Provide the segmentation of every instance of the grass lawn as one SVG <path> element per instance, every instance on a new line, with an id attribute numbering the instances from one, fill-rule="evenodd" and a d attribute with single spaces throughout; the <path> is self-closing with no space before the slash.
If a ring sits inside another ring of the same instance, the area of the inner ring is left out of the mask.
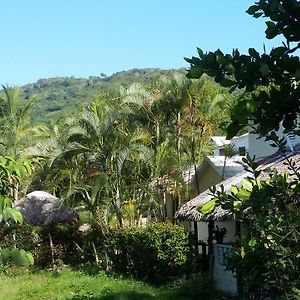
<path id="1" fill-rule="evenodd" d="M 51 300 L 59 299 L 80 300 L 95 300 L 99 299 L 110 300 L 126 299 L 130 300 L 139 299 L 190 299 L 181 295 L 174 289 L 165 287 L 157 288 L 134 280 L 110 277 L 103 273 L 95 275 L 89 275 L 79 271 L 74 271 L 65 269 L 59 273 L 50 271 L 25 272 L 14 275 L 0 275 L 0 300 L 40 300 L 44 299 Z"/>

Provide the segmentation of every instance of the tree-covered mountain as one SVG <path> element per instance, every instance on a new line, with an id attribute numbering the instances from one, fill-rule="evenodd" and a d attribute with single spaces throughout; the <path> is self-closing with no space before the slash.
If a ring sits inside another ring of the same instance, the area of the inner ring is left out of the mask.
<path id="1" fill-rule="evenodd" d="M 36 95 L 37 100 L 31 109 L 30 113 L 34 123 L 51 123 L 51 121 L 55 121 L 62 114 L 69 114 L 77 110 L 81 105 L 85 106 L 91 102 L 97 94 L 102 94 L 113 93 L 119 90 L 122 85 L 126 87 L 134 83 L 140 83 L 150 85 L 159 79 L 162 75 L 177 72 L 181 72 L 184 70 L 163 70 L 155 68 L 149 68 L 147 69 L 134 69 L 127 71 L 117 72 L 110 76 L 101 73 L 100 76 L 91 76 L 88 78 L 62 77 L 58 77 L 46 79 L 40 79 L 34 83 L 27 84 L 21 87 L 22 97 L 26 100 L 33 95 Z"/>

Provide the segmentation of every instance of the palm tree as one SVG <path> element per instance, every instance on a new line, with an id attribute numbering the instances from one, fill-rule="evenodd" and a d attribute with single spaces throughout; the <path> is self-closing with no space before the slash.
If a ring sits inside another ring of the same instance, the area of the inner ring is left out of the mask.
<path id="1" fill-rule="evenodd" d="M 2 153 L 6 155 L 11 156 L 15 158 L 19 158 L 22 148 L 26 147 L 29 143 L 29 136 L 33 131 L 29 121 L 28 112 L 33 102 L 37 98 L 31 97 L 23 107 L 21 103 L 21 97 L 19 88 L 9 88 L 2 85 L 4 95 L 0 96 L 1 106 L 1 122 L 0 126 L 1 136 Z"/>
<path id="2" fill-rule="evenodd" d="M 147 151 L 149 159 L 147 164 L 148 170 L 148 185 L 145 190 L 148 197 L 147 220 L 150 221 L 153 214 L 156 218 L 167 218 L 166 207 L 166 198 L 172 194 L 174 195 L 174 198 L 181 198 L 179 191 L 176 187 L 183 186 L 176 183 L 180 181 L 181 174 L 178 159 L 178 151 L 174 151 L 173 136 L 176 136 L 176 132 L 172 132 L 171 128 L 173 123 L 172 106 L 170 99 L 170 95 L 165 94 L 170 92 L 166 88 L 159 90 L 163 85 L 161 83 L 157 86 L 146 87 L 139 84 L 131 85 L 127 90 L 123 90 L 123 102 L 129 109 L 130 122 L 136 126 L 140 126 L 145 130 L 151 134 L 153 141 L 149 146 Z M 175 116 L 177 117 L 181 112 L 177 108 Z M 179 102 L 184 100 L 180 99 Z"/>
<path id="3" fill-rule="evenodd" d="M 126 200 L 125 195 L 128 190 L 129 183 L 132 178 L 136 180 L 141 171 L 141 155 L 138 155 L 143 147 L 151 142 L 150 136 L 139 128 L 131 132 L 129 124 L 125 113 L 119 107 L 120 103 L 118 99 L 112 101 L 105 98 L 97 98 L 92 104 L 83 114 L 76 126 L 72 127 L 68 139 L 69 147 L 53 161 L 52 167 L 59 165 L 60 170 L 68 170 L 68 175 L 64 172 L 61 178 L 65 184 L 67 179 L 69 188 L 67 193 L 67 197 L 72 197 L 85 189 L 86 199 L 93 199 L 94 207 L 99 208 L 100 199 L 111 199 L 107 203 L 106 208 L 115 216 L 119 226 L 123 226 L 122 209 L 122 202 Z M 91 187 L 97 185 L 97 202 L 92 196 L 86 196 L 92 193 Z M 103 181 L 99 182 L 98 178 L 106 178 L 105 184 L 106 188 L 102 189 Z M 87 205 L 88 209 L 93 209 Z"/>
<path id="4" fill-rule="evenodd" d="M 1 108 L 0 111 L 1 116 L 0 127 L 0 154 L 6 156 L 11 157 L 12 159 L 24 161 L 29 159 L 33 156 L 29 149 L 41 138 L 47 136 L 45 126 L 32 126 L 29 117 L 28 112 L 36 98 L 33 96 L 27 100 L 27 101 L 23 106 L 20 91 L 18 88 L 11 88 L 3 86 L 3 91 L 0 97 Z M 13 198 L 16 202 L 18 198 L 19 186 L 19 182 L 15 181 L 12 188 L 13 192 Z"/>

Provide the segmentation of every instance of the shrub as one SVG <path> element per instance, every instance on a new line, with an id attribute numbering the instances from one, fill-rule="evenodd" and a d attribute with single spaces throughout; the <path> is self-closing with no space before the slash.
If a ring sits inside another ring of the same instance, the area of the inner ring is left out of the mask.
<path id="1" fill-rule="evenodd" d="M 107 251 L 108 255 L 112 262 L 115 270 L 132 275 L 140 279 L 145 279 L 152 282 L 161 283 L 177 276 L 185 270 L 190 252 L 188 245 L 188 237 L 182 226 L 165 223 L 153 223 L 144 228 L 123 228 L 114 230 L 111 234 L 106 243 Z"/>
<path id="2" fill-rule="evenodd" d="M 19 249 L 23 249 L 31 252 L 34 258 L 36 267 L 44 267 L 50 265 L 52 261 L 52 257 L 49 242 L 49 232 L 53 242 L 53 256 L 54 260 L 61 260 L 65 263 L 71 263 L 78 262 L 80 259 L 74 243 L 74 241 L 78 240 L 77 227 L 72 224 L 59 224 L 48 226 L 34 226 L 29 224 L 19 225 L 15 224 L 13 225 L 5 226 L 0 229 L 0 248 Z"/>

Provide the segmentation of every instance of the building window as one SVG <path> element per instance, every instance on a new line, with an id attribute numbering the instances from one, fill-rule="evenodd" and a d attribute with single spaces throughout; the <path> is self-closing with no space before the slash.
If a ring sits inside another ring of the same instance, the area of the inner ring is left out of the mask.
<path id="1" fill-rule="evenodd" d="M 238 150 L 239 156 L 245 156 L 246 154 L 246 148 L 244 147 L 239 147 Z"/>

